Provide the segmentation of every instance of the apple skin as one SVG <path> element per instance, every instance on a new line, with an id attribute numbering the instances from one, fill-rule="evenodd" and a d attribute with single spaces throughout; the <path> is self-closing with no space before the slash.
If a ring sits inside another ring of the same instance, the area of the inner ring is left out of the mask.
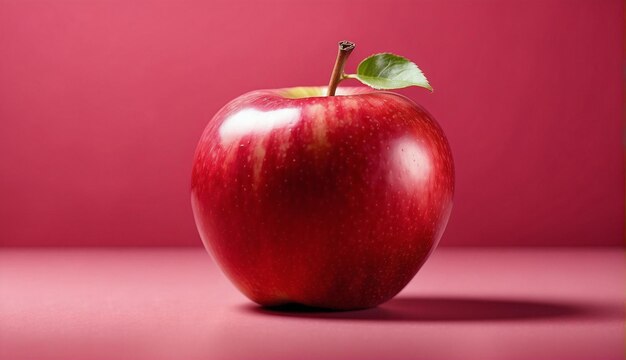
<path id="1" fill-rule="evenodd" d="M 450 215 L 454 188 L 454 171 L 452 155 L 444 133 L 430 114 L 406 97 L 390 92 L 377 92 L 363 87 L 339 88 L 337 96 L 296 97 L 326 92 L 324 87 L 253 91 L 241 96 L 223 107 L 208 124 L 199 142 L 193 163 L 191 197 L 196 224 L 205 246 L 231 281 L 250 299 L 264 307 L 293 303 L 338 310 L 362 309 L 376 306 L 392 298 L 412 279 L 439 242 Z"/>

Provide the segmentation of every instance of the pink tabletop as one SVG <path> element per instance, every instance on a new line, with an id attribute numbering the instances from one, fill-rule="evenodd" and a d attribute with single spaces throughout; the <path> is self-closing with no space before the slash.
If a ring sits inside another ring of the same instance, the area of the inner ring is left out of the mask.
<path id="1" fill-rule="evenodd" d="M 82 249 L 66 250 L 44 249 L 4 249 L 0 251 L 0 359 L 290 359 L 531 359 L 624 359 L 624 252 L 620 248 L 530 249 L 488 249 L 440 248 L 409 286 L 393 300 L 375 309 L 355 312 L 311 312 L 263 309 L 249 302 L 229 283 L 201 248 L 171 249 Z"/>

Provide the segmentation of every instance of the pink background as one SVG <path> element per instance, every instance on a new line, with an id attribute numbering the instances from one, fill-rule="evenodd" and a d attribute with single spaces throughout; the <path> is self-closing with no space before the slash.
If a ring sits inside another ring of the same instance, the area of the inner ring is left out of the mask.
<path id="1" fill-rule="evenodd" d="M 389 51 L 410 57 L 424 70 L 435 89 L 433 95 L 419 89 L 400 91 L 427 107 L 448 134 L 457 165 L 457 191 L 451 220 L 441 244 L 449 245 L 620 245 L 623 241 L 624 199 L 623 122 L 623 3 L 618 0 L 553 0 L 509 1 L 505 0 L 393 1 L 234 1 L 0 0 L 0 245 L 56 246 L 83 245 L 200 245 L 189 205 L 189 180 L 192 155 L 201 132 L 212 115 L 229 100 L 252 89 L 325 84 L 330 74 L 338 40 L 349 39 L 358 43 L 346 70 L 353 70 L 360 59 L 375 52 Z"/>

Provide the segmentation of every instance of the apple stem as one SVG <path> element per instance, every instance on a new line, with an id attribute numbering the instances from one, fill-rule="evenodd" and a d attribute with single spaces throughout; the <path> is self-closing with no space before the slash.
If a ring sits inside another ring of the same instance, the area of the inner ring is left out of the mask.
<path id="1" fill-rule="evenodd" d="M 340 41 L 339 44 L 339 48 L 336 60 L 329 84 L 327 92 L 327 96 L 334 96 L 339 82 L 345 78 L 344 69 L 345 63 L 350 54 L 353 50 L 355 48 L 355 44 L 349 41 Z"/>

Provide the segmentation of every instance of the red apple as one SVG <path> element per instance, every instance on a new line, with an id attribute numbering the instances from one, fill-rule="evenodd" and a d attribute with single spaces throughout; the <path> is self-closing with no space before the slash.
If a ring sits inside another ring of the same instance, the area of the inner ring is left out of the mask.
<path id="1" fill-rule="evenodd" d="M 192 175 L 192 205 L 197 226 L 206 247 L 236 286 L 253 301 L 268 306 L 292 303 L 332 309 L 355 309 L 373 307 L 393 297 L 412 279 L 439 241 L 450 215 L 454 185 L 453 163 L 448 143 L 436 121 L 422 108 L 405 97 L 389 92 L 375 92 L 363 87 L 336 89 L 340 81 L 351 77 L 379 90 L 417 85 L 432 90 L 421 70 L 406 58 L 388 53 L 375 54 L 360 62 L 356 74 L 348 75 L 343 72 L 346 60 L 355 47 L 354 43 L 342 40 L 328 87 L 293 88 L 250 92 L 232 101 L 219 111 L 207 126 L 196 151 Z"/>
<path id="2" fill-rule="evenodd" d="M 449 145 L 439 125 L 426 110 L 405 97 L 394 93 L 373 91 L 367 88 L 339 88 L 337 96 L 324 96 L 326 87 L 255 91 L 246 94 L 225 105 L 210 122 L 201 138 L 195 156 L 192 178 L 192 205 L 199 232 L 206 247 L 229 278 L 246 296 L 261 305 L 270 306 L 292 303 L 332 309 L 356 309 L 372 307 L 391 299 L 411 280 L 438 243 L 451 213 L 454 184 L 454 169 Z"/>

